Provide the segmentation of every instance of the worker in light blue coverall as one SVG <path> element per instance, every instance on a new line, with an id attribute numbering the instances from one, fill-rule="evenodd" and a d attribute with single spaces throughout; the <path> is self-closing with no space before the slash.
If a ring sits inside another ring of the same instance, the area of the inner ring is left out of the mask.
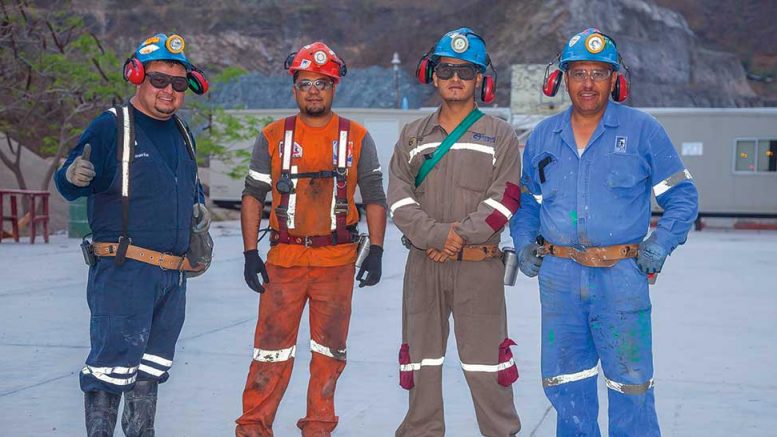
<path id="1" fill-rule="evenodd" d="M 113 436 L 119 402 L 123 392 L 125 399 L 122 427 L 127 436 L 153 436 L 158 383 L 164 382 L 173 363 L 175 345 L 184 321 L 186 294 L 185 271 L 161 268 L 188 251 L 194 208 L 203 201 L 201 188 L 196 181 L 196 161 L 184 138 L 183 124 L 179 125 L 173 114 L 183 105 L 186 88 L 208 86 L 202 74 L 191 76 L 196 70 L 183 53 L 183 37 L 159 34 L 144 41 L 127 62 L 124 77 L 138 88 L 129 103 L 128 114 L 134 117 L 135 144 L 127 180 L 122 178 L 122 156 L 117 157 L 117 111 L 106 111 L 93 120 L 54 177 L 57 188 L 66 200 L 87 197 L 89 223 L 93 234 L 94 248 L 101 244 L 112 251 L 122 235 L 128 236 L 130 243 L 124 263 L 118 266 L 113 252 L 98 256 L 89 269 L 87 298 L 91 314 L 90 332 L 91 350 L 79 375 L 81 388 L 85 394 L 87 436 Z M 131 258 L 139 247 L 144 254 L 160 253 L 156 264 Z M 122 181 L 128 184 L 128 215 L 124 232 L 122 196 Z M 209 222 L 206 210 L 197 226 L 206 226 Z"/>
<path id="2" fill-rule="evenodd" d="M 662 126 L 652 116 L 609 100 L 625 100 L 628 89 L 615 43 L 596 29 L 588 29 L 570 38 L 559 57 L 559 69 L 546 80 L 546 94 L 555 94 L 563 75 L 573 107 L 541 122 L 528 139 L 523 158 L 521 207 L 511 222 L 511 233 L 519 253 L 520 269 L 530 277 L 538 274 L 542 314 L 542 372 L 544 391 L 557 412 L 557 436 L 599 436 L 597 386 L 599 360 L 608 391 L 610 436 L 660 436 L 654 401 L 650 303 L 647 274 L 659 272 L 668 254 L 684 242 L 697 214 L 698 195 L 694 183 Z M 643 241 L 649 227 L 651 188 L 664 212 L 651 236 Z M 544 237 L 544 246 L 535 242 L 538 236 Z M 623 250 L 613 260 L 612 249 Z M 588 267 L 584 264 L 612 265 Z"/>

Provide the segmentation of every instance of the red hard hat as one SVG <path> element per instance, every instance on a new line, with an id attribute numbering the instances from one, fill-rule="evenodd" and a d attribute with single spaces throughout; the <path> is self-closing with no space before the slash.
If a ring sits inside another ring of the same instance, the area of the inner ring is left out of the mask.
<path id="1" fill-rule="evenodd" d="M 327 45 L 322 42 L 315 42 L 304 46 L 299 50 L 290 54 L 287 58 L 284 66 L 292 75 L 298 71 L 308 71 L 322 74 L 330 77 L 334 80 L 335 84 L 339 83 L 341 77 L 346 75 L 347 68 L 344 62 Z"/>

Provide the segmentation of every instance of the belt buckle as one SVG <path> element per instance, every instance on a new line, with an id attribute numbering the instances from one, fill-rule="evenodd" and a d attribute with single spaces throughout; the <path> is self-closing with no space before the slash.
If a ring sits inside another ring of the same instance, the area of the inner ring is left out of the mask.
<path id="1" fill-rule="evenodd" d="M 310 236 L 305 236 L 304 235 L 303 240 L 304 247 L 309 248 L 313 246 L 313 242 Z"/>
<path id="2" fill-rule="evenodd" d="M 169 253 L 160 253 L 160 254 L 157 265 L 162 271 L 170 270 L 162 266 L 165 259 L 166 256 L 174 256 L 173 254 Z"/>

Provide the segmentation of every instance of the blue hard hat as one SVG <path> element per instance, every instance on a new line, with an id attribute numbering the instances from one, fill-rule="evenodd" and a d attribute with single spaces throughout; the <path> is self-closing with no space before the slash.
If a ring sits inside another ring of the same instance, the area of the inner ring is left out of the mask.
<path id="1" fill-rule="evenodd" d="M 169 38 L 166 34 L 160 33 L 143 41 L 134 52 L 134 56 L 144 65 L 152 61 L 174 61 L 179 62 L 188 70 L 192 70 L 192 65 L 184 54 L 185 43 L 183 38 L 178 35 L 170 35 Z"/>
<path id="2" fill-rule="evenodd" d="M 480 68 L 481 72 L 485 72 L 489 62 L 486 50 L 485 42 L 479 35 L 469 28 L 464 27 L 448 32 L 438 41 L 431 56 L 432 60 L 436 62 L 441 57 L 449 57 L 463 60 L 476 65 Z"/>
<path id="3" fill-rule="evenodd" d="M 611 38 L 595 28 L 589 28 L 571 37 L 564 47 L 561 53 L 559 61 L 559 67 L 562 71 L 566 71 L 568 67 L 568 63 L 578 61 L 589 61 L 602 62 L 610 64 L 615 72 L 620 69 L 619 57 L 615 43 Z"/>

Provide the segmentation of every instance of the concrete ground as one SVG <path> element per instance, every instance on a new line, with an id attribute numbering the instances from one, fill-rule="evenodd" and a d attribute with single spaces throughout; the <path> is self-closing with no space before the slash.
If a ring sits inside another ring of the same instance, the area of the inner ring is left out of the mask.
<path id="1" fill-rule="evenodd" d="M 777 425 L 777 383 L 772 373 L 777 367 L 777 343 L 774 335 L 777 294 L 774 271 L 777 264 L 777 232 L 707 230 L 690 234 L 688 243 L 671 256 L 656 285 L 652 287 L 656 396 L 663 436 L 772 436 Z M 88 313 L 85 297 L 86 270 L 77 241 L 56 234 L 48 245 L 0 242 L 0 437 L 84 436 L 83 401 L 76 377 L 89 350 Z M 215 223 L 216 259 L 206 275 L 189 281 L 187 321 L 182 332 L 170 380 L 160 387 L 157 436 L 233 436 L 233 421 L 241 412 L 241 394 L 250 360 L 258 297 L 242 281 L 243 260 L 239 224 L 235 222 Z M 401 288 L 405 253 L 399 242 L 399 232 L 390 224 L 386 245 L 383 280 L 377 287 L 356 289 L 348 349 L 349 361 L 336 393 L 337 414 L 341 417 L 335 436 L 392 436 L 407 406 L 407 393 L 398 386 L 397 354 L 400 341 Z M 506 289 L 510 332 L 519 345 L 513 349 L 522 376 L 514 386 L 516 407 L 524 424 L 520 436 L 554 436 L 555 416 L 543 394 L 539 370 L 540 344 L 539 300 L 536 280 L 520 276 L 517 285 Z M 451 340 L 444 368 L 447 436 L 479 436 L 472 404 Z M 307 322 L 300 329 L 295 370 L 275 423 L 275 436 L 298 436 L 295 421 L 304 415 L 309 358 Z M 600 422 L 606 434 L 606 391 L 600 378 Z"/>

